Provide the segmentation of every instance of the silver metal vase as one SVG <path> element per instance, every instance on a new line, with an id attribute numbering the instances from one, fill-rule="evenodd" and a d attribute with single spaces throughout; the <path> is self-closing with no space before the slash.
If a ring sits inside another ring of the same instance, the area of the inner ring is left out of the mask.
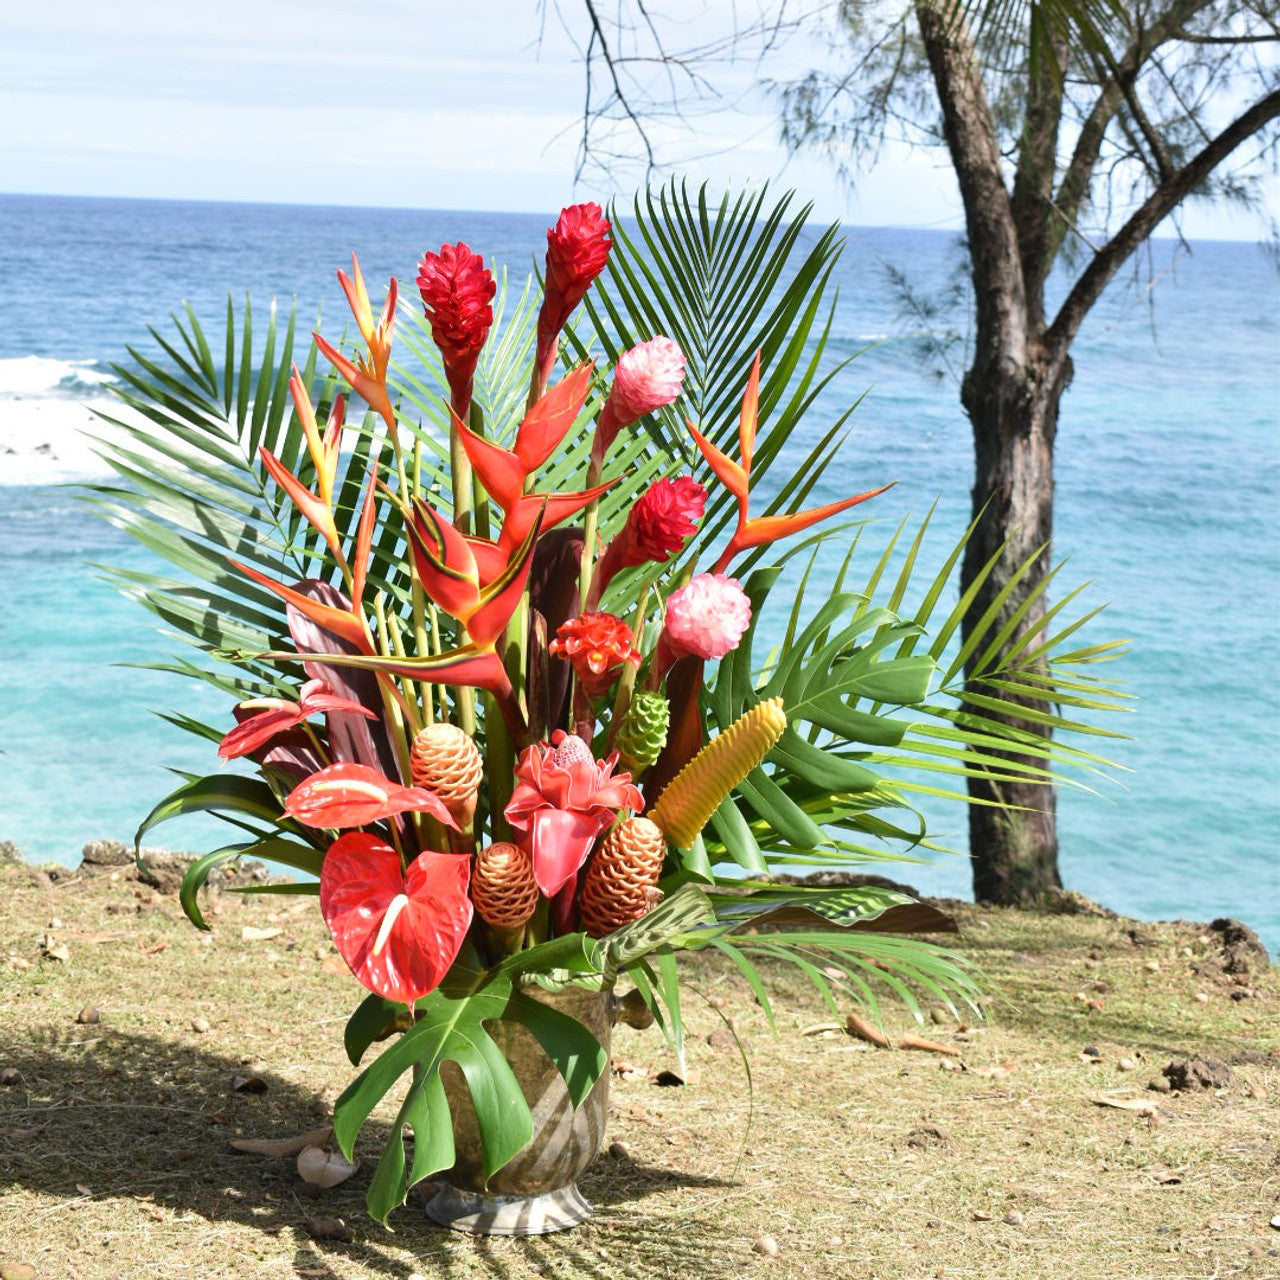
<path id="1" fill-rule="evenodd" d="M 484 1185 L 479 1130 L 471 1097 L 458 1067 L 450 1061 L 442 1065 L 441 1074 L 453 1118 L 455 1163 L 425 1208 L 430 1219 L 444 1227 L 471 1234 L 516 1236 L 545 1234 L 573 1227 L 591 1216 L 591 1208 L 577 1188 L 576 1181 L 601 1149 L 607 1121 L 609 1072 L 607 1065 L 581 1107 L 575 1110 L 561 1076 L 530 1032 L 519 1024 L 502 1021 L 488 1026 L 519 1082 L 533 1117 L 533 1136 L 527 1145 Z M 570 986 L 554 994 L 532 984 L 525 993 L 571 1016 L 587 1027 L 609 1053 L 614 1005 L 613 994 Z"/>

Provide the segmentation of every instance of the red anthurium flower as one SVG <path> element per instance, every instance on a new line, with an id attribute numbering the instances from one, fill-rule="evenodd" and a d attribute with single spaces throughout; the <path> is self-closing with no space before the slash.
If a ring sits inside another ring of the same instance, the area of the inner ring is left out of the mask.
<path id="1" fill-rule="evenodd" d="M 632 631 L 622 619 L 607 613 L 586 613 L 562 623 L 557 631 L 557 637 L 549 646 L 550 655 L 569 660 L 583 688 L 592 697 L 602 697 L 619 677 L 619 667 L 626 663 L 639 667 L 642 655 L 635 646 Z"/>
<path id="2" fill-rule="evenodd" d="M 263 464 L 276 482 L 289 496 L 295 505 L 320 533 L 341 561 L 342 554 L 332 509 L 333 495 L 345 409 L 344 398 L 337 396 L 324 435 L 320 433 L 309 393 L 295 365 L 289 387 L 316 472 L 317 493 L 312 493 L 263 445 L 259 451 Z"/>
<path id="3" fill-rule="evenodd" d="M 760 356 L 757 352 L 743 400 L 740 417 L 740 442 L 741 464 L 735 463 L 700 433 L 691 421 L 688 425 L 695 442 L 713 471 L 737 499 L 739 510 L 738 525 L 729 543 L 714 567 L 714 573 L 722 573 L 737 553 L 745 549 L 771 542 L 800 531 L 882 493 L 893 485 L 885 485 L 858 495 L 798 513 L 750 518 L 748 512 L 750 476 L 758 419 Z"/>
<path id="4" fill-rule="evenodd" d="M 493 275 L 464 242 L 456 245 L 443 245 L 438 253 L 426 252 L 419 264 L 417 282 L 435 342 L 442 356 L 454 411 L 462 421 L 467 422 L 476 362 L 493 322 L 492 302 L 496 289 Z"/>
<path id="5" fill-rule="evenodd" d="M 252 713 L 222 738 L 217 752 L 223 759 L 231 759 L 250 754 L 278 735 L 314 715 L 332 712 L 346 712 L 375 719 L 375 713 L 358 702 L 336 695 L 322 680 L 311 680 L 302 686 L 297 702 L 286 699 L 267 698 L 241 702 L 238 710 Z"/>
<path id="6" fill-rule="evenodd" d="M 473 908 L 468 893 L 471 860 L 465 856 L 428 851 L 422 853 L 403 871 L 396 849 L 368 833 L 348 833 L 337 840 L 325 855 L 320 878 L 320 909 L 338 950 L 361 985 L 390 1000 L 410 1005 L 439 986 L 460 950 L 472 920 Z"/>
<path id="7" fill-rule="evenodd" d="M 392 781 L 370 766 L 353 763 L 332 764 L 303 781 L 287 797 L 284 808 L 286 815 L 305 825 L 320 828 L 348 828 L 360 826 L 409 811 L 425 812 L 456 829 L 456 825 L 443 801 L 431 791 L 417 787 L 406 787 Z"/>
<path id="8" fill-rule="evenodd" d="M 353 363 L 318 333 L 313 334 L 316 345 L 356 393 L 384 419 L 390 432 L 395 434 L 395 418 L 387 385 L 387 377 L 399 287 L 394 277 L 390 280 L 387 297 L 379 319 L 375 322 L 369 297 L 355 254 L 352 254 L 353 276 L 349 277 L 340 269 L 338 277 L 369 354 L 357 357 Z"/>
<path id="9" fill-rule="evenodd" d="M 613 774 L 618 758 L 616 752 L 597 763 L 583 739 L 557 731 L 551 743 L 534 743 L 522 753 L 516 773 L 517 784 L 504 813 L 513 828 L 527 833 L 535 874 L 540 890 L 552 897 L 574 878 L 599 835 L 612 824 L 622 808 L 640 812 L 644 803 L 628 772 Z"/>
<path id="10" fill-rule="evenodd" d="M 660 336 L 638 345 L 623 353 L 615 366 L 613 386 L 598 421 L 593 441 L 592 458 L 598 468 L 619 430 L 661 407 L 672 404 L 680 396 L 685 370 L 685 358 L 678 345 L 669 338 Z"/>
<path id="11" fill-rule="evenodd" d="M 554 228 L 548 230 L 544 296 L 537 323 L 536 363 L 543 383 L 548 379 L 554 363 L 558 338 L 565 324 L 605 265 L 612 247 L 611 228 L 599 205 L 589 202 L 564 208 Z"/>
<path id="12" fill-rule="evenodd" d="M 696 532 L 698 522 L 704 513 L 707 494 L 705 487 L 689 476 L 658 479 L 632 506 L 623 529 L 611 540 L 600 561 L 593 583 L 593 594 L 598 598 L 618 570 L 651 562 L 664 563 L 682 548 L 686 540 Z"/>

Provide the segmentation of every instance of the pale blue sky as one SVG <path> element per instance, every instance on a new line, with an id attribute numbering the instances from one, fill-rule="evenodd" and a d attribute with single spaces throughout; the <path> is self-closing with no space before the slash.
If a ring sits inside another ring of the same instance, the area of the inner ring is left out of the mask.
<path id="1" fill-rule="evenodd" d="M 583 79 L 573 48 L 551 19 L 539 48 L 539 20 L 534 0 L 473 0 L 459 5 L 423 0 L 376 0 L 362 5 L 324 0 L 222 0 L 207 6 L 184 0 L 0 0 L 0 189 L 21 192 L 549 211 L 574 198 L 609 195 L 598 175 L 573 187 Z M 890 147 L 852 193 L 841 187 L 824 163 L 788 159 L 778 141 L 774 106 L 764 94 L 751 92 L 750 66 L 728 73 L 732 90 L 748 92 L 745 109 L 701 123 L 702 137 L 655 133 L 673 156 L 705 155 L 681 168 L 719 182 L 778 177 L 815 201 L 821 215 L 867 225 L 959 226 L 961 212 L 953 181 L 941 155 Z M 1228 210 L 1190 210 L 1185 224 L 1190 235 L 1256 239 L 1262 230 L 1256 217 Z M 731 0 L 709 0 L 711 27 Z M 614 188 L 629 190 L 638 174 L 618 172 Z M 807 51 L 797 45 L 783 57 L 798 67 Z"/>

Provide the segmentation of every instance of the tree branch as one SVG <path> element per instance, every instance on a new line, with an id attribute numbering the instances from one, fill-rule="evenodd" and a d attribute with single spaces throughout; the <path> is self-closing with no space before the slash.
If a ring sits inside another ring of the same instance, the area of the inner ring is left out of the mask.
<path id="1" fill-rule="evenodd" d="M 1003 178 L 1001 152 L 974 49 L 963 22 L 950 21 L 938 8 L 939 0 L 916 0 L 915 11 L 943 115 L 943 131 L 962 195 L 973 267 L 979 351 L 997 353 L 1021 363 L 1026 358 L 1027 324 L 1024 281 L 1010 197 Z"/>
<path id="2" fill-rule="evenodd" d="M 1161 221 L 1212 173 L 1213 169 L 1243 143 L 1280 115 L 1280 89 L 1262 98 L 1215 137 L 1167 181 L 1160 184 L 1086 267 L 1067 296 L 1045 337 L 1045 348 L 1053 354 L 1065 354 L 1085 317 L 1117 271 L 1129 257 L 1152 233 Z"/>

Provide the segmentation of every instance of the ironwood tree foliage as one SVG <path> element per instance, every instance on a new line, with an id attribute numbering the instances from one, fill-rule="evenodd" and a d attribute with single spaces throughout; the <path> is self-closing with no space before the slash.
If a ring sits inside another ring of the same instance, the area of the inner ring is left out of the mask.
<path id="1" fill-rule="evenodd" d="M 1092 306 L 1155 230 L 1189 198 L 1261 204 L 1260 176 L 1275 165 L 1280 137 L 1280 3 L 1273 0 L 977 0 L 966 8 L 951 0 L 917 0 L 905 6 L 877 0 L 837 0 L 800 13 L 784 0 L 762 6 L 734 28 L 738 39 L 704 37 L 698 48 L 679 49 L 641 0 L 620 0 L 607 12 L 584 0 L 591 38 L 582 45 L 589 87 L 583 118 L 584 157 L 603 134 L 616 155 L 619 124 L 639 130 L 651 162 L 655 145 L 645 122 L 682 113 L 687 98 L 703 109 L 732 104 L 717 89 L 717 76 L 732 53 L 754 57 L 766 76 L 773 48 L 785 37 L 817 21 L 829 35 L 827 61 L 796 80 L 776 82 L 783 140 L 792 150 L 821 152 L 850 177 L 874 162 L 884 140 L 895 137 L 946 151 L 963 201 L 972 284 L 973 342 L 960 396 L 972 426 L 975 454 L 973 512 L 979 523 L 962 565 L 962 591 L 997 549 L 1008 544 L 1007 573 L 991 575 L 973 597 L 965 637 L 998 598 L 1010 618 L 1031 595 L 1039 595 L 1005 639 L 1010 647 L 1046 623 L 1045 578 L 1051 567 L 1054 446 L 1062 397 L 1072 378 L 1071 345 Z M 1059 885 L 1054 787 L 1032 779 L 997 786 L 975 777 L 969 787 L 975 801 L 1003 800 L 1008 807 L 972 804 L 968 815 L 976 897 L 1006 903 L 1029 901 Z M 1016 727 L 1032 736 L 1049 734 L 1048 703 L 1028 698 Z M 970 694 L 979 702 L 991 692 L 971 669 Z M 1029 556 L 1034 571 L 1010 580 Z"/>

